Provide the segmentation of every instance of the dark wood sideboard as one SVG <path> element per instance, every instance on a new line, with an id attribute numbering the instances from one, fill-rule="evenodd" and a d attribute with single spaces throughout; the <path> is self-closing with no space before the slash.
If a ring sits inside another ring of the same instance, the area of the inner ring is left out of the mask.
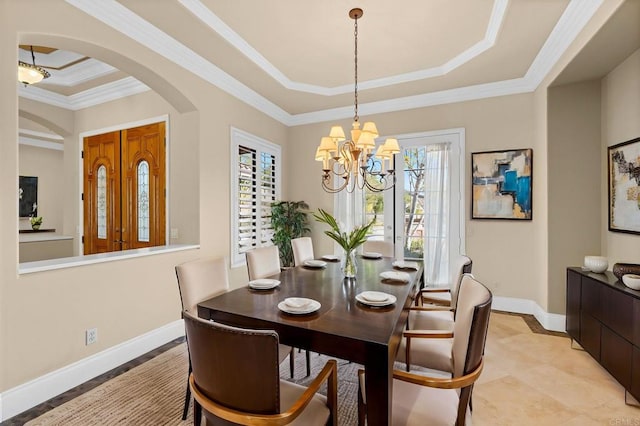
<path id="1" fill-rule="evenodd" d="M 570 267 L 567 271 L 566 313 L 566 329 L 571 338 L 577 342 L 617 380 L 635 399 L 640 401 L 640 292 L 628 288 L 609 271 L 599 274 L 584 271 L 580 268 Z"/>

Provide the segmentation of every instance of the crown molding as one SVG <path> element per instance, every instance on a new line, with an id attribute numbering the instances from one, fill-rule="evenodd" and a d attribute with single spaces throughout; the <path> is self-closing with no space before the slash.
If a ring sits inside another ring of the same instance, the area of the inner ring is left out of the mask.
<path id="1" fill-rule="evenodd" d="M 36 57 L 38 65 L 40 66 L 56 68 L 61 68 L 71 63 L 85 58 L 86 57 L 78 53 L 67 51 L 55 50 L 49 53 L 34 52 Z M 31 63 L 32 59 L 30 50 L 19 48 L 18 53 L 20 61 Z"/>
<path id="2" fill-rule="evenodd" d="M 39 139 L 56 140 L 63 141 L 64 139 L 63 137 L 57 134 L 53 133 L 42 132 L 25 129 L 20 128 L 19 131 L 19 135 L 24 135 L 31 136 L 35 137 Z"/>
<path id="3" fill-rule="evenodd" d="M 334 87 L 327 87 L 292 81 L 217 16 L 199 0 L 179 0 L 179 3 L 195 16 L 217 33 L 286 89 L 326 96 L 332 96 L 351 92 L 353 88 L 352 84 L 343 85 Z M 468 49 L 460 53 L 442 65 L 412 72 L 376 79 L 359 82 L 358 86 L 360 90 L 364 90 L 389 86 L 397 84 L 437 77 L 444 75 L 471 60 L 490 48 L 494 45 L 505 15 L 509 0 L 495 0 L 484 38 Z"/>
<path id="4" fill-rule="evenodd" d="M 52 84 L 69 87 L 72 87 L 77 85 L 118 71 L 117 69 L 105 63 L 92 58 L 88 59 L 70 67 L 59 70 L 51 71 L 51 77 L 45 82 L 48 84 Z"/>
<path id="5" fill-rule="evenodd" d="M 603 3 L 605 0 L 571 0 L 567 7 L 528 70 L 525 77 L 535 89 L 539 85 L 575 39 Z"/>
<path id="6" fill-rule="evenodd" d="M 40 148 L 51 149 L 53 150 L 64 151 L 64 145 L 61 143 L 48 141 L 21 136 L 19 136 L 19 144 L 24 145 L 32 146 Z"/>
<path id="7" fill-rule="evenodd" d="M 97 105 L 114 100 L 148 91 L 150 88 L 132 77 L 126 77 L 126 78 L 109 83 L 68 96 L 55 93 L 38 87 L 32 86 L 25 87 L 18 83 L 18 92 L 19 96 L 25 98 L 74 111 Z"/>
<path id="8" fill-rule="evenodd" d="M 290 126 L 315 123 L 346 118 L 353 114 L 350 106 L 292 115 L 237 80 L 193 51 L 114 0 L 105 0 L 98 2 L 90 0 L 64 0 L 68 3 L 120 32 L 187 70 L 197 69 L 201 78 L 285 125 Z M 390 112 L 492 97 L 516 94 L 534 91 L 543 79 L 597 10 L 604 0 L 571 0 L 549 37 L 536 57 L 524 77 L 516 79 L 428 93 L 359 105 L 362 114 L 370 114 Z M 496 0 L 487 36 L 496 37 L 500 27 L 495 23 L 497 14 L 496 10 L 504 14 L 508 0 Z M 198 0 L 180 0 L 181 4 L 196 8 L 197 13 L 206 13 L 198 8 L 203 5 Z M 470 50 L 485 48 L 473 46 Z M 409 78 L 418 77 L 410 74 Z M 54 96 L 53 100 L 61 101 Z M 41 93 L 39 98 L 45 98 Z"/>

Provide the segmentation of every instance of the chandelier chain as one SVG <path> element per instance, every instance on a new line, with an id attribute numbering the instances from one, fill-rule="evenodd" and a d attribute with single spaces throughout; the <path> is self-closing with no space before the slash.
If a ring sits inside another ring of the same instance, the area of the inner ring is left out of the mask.
<path id="1" fill-rule="evenodd" d="M 355 20 L 354 31 L 354 41 L 355 39 L 354 46 L 354 78 L 355 82 L 354 89 L 354 108 L 355 112 L 354 117 L 354 121 L 359 121 L 358 110 L 358 18 L 357 16 L 353 19 Z"/>

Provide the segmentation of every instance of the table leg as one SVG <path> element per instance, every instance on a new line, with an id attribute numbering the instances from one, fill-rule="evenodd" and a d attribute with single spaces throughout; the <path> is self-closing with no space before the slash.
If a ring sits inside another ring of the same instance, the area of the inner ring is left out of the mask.
<path id="1" fill-rule="evenodd" d="M 390 362 L 388 352 L 385 347 L 384 353 L 374 354 L 365 364 L 365 382 L 367 417 L 367 423 L 370 426 L 383 425 L 391 425 L 391 419 L 392 395 L 393 373 L 393 362 Z"/>

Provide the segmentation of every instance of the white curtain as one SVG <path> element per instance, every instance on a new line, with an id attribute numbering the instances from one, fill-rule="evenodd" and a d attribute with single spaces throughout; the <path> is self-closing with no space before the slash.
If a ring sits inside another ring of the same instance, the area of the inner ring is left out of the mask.
<path id="1" fill-rule="evenodd" d="M 450 163 L 450 143 L 428 145 L 425 157 L 425 190 L 424 195 L 425 199 L 424 234 L 424 272 L 425 284 L 429 286 L 448 286 L 449 276 L 449 238 Z"/>

